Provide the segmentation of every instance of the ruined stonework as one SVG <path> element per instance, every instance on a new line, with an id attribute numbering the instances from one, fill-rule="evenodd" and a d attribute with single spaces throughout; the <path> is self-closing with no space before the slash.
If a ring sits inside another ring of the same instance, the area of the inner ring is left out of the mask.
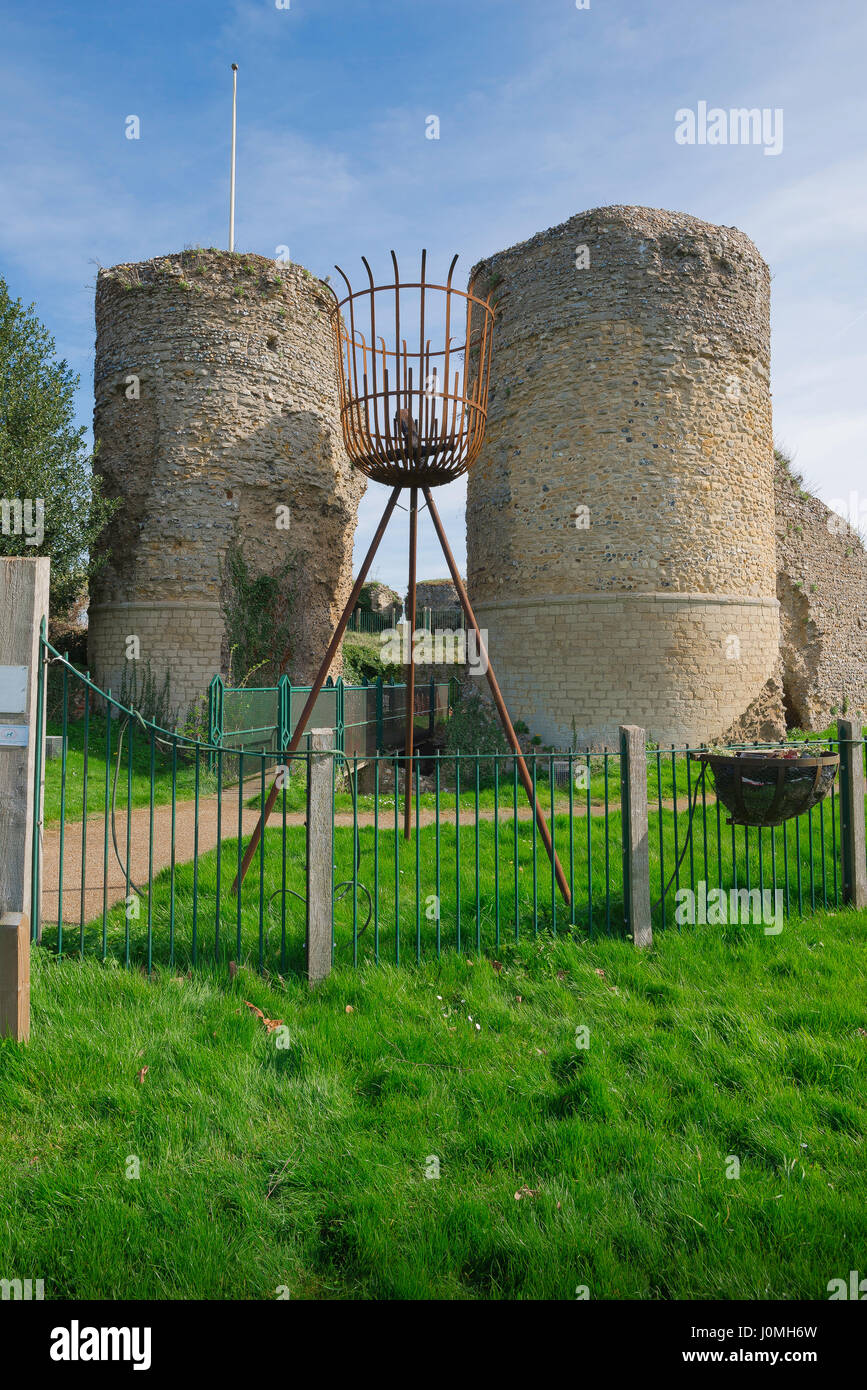
<path id="1" fill-rule="evenodd" d="M 188 252 L 100 271 L 96 291 L 95 432 L 99 450 L 96 464 L 109 493 L 123 501 L 104 538 L 112 557 L 93 587 L 89 612 L 89 659 L 98 684 L 119 690 L 126 662 L 126 636 L 140 636 L 142 665 L 147 660 L 158 680 L 170 668 L 172 706 L 182 715 L 227 657 L 220 592 L 227 546 L 237 541 L 252 573 L 278 574 L 292 558 L 289 675 L 297 683 L 311 680 L 350 589 L 353 535 L 363 480 L 346 460 L 340 428 L 327 287 L 298 266 L 213 250 Z"/>
<path id="2" fill-rule="evenodd" d="M 418 581 L 416 586 L 417 608 L 449 609 L 454 608 L 458 610 L 461 606 L 456 587 L 451 579 L 433 579 L 435 580 Z"/>
<path id="3" fill-rule="evenodd" d="M 401 603 L 400 596 L 390 586 L 378 581 L 369 581 L 362 586 L 361 595 L 359 606 L 377 614 L 389 612 Z"/>
<path id="4" fill-rule="evenodd" d="M 477 293 L 492 290 L 497 306 L 488 428 L 483 452 L 469 473 L 467 513 L 469 589 L 480 623 L 489 630 L 490 655 L 514 719 L 523 718 L 548 744 L 615 745 L 620 723 L 636 723 L 662 743 L 707 742 L 724 734 L 774 674 L 778 651 L 772 436 L 769 385 L 769 272 L 746 235 L 678 213 L 614 206 L 583 214 L 476 265 L 470 280 Z"/>
<path id="5" fill-rule="evenodd" d="M 867 720 L 867 553 L 860 537 L 846 522 L 803 487 L 801 480 L 778 457 L 775 476 L 776 515 L 782 699 L 787 724 L 807 729 L 824 729 L 838 713 Z"/>

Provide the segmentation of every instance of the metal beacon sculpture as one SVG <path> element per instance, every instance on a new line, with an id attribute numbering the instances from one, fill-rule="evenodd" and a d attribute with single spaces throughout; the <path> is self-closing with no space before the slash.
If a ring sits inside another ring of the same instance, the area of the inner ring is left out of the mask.
<path id="1" fill-rule="evenodd" d="M 433 498 L 432 489 L 464 474 L 479 453 L 485 432 L 494 317 L 491 301 L 452 286 L 457 255 L 452 259 L 445 285 L 426 278 L 427 254 L 422 250 L 419 280 L 402 281 L 396 255 L 392 250 L 393 280 L 377 285 L 367 259 L 362 257 L 368 283 L 355 291 L 340 266 L 336 267 L 347 288 L 343 298 L 334 295 L 331 319 L 338 374 L 342 431 L 350 462 L 373 481 L 391 486 L 392 491 L 285 754 L 296 752 L 392 514 L 404 489 L 409 491 L 409 572 L 407 618 L 411 634 L 415 630 L 417 529 L 420 493 L 441 545 L 500 718 L 565 901 L 571 902 L 568 882 L 554 850 L 549 827 L 534 792 L 533 783 L 482 640 L 482 636 Z M 244 856 L 235 887 L 237 891 L 258 846 L 265 823 L 276 802 L 278 787 L 276 780 Z M 411 648 L 407 671 L 406 768 L 410 768 L 414 745 L 414 667 Z M 404 836 L 411 834 L 411 779 L 407 771 L 404 796 Z"/>

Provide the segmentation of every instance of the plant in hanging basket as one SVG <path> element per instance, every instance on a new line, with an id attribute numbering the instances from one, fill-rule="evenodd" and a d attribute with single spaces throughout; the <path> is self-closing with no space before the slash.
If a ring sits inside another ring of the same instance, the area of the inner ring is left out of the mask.
<path id="1" fill-rule="evenodd" d="M 712 770 L 717 795 L 730 814 L 729 823 L 760 827 L 778 825 L 789 819 L 803 814 L 822 801 L 831 790 L 839 767 L 839 756 L 828 749 L 815 753 L 808 749 L 785 748 L 773 750 L 741 750 L 731 753 L 701 753 L 700 760 Z"/>

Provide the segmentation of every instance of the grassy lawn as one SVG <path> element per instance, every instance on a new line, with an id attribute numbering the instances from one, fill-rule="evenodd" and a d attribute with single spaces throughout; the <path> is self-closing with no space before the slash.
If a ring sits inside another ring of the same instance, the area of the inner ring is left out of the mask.
<path id="1" fill-rule="evenodd" d="M 0 1266 L 7 1277 L 44 1278 L 46 1298 L 274 1298 L 281 1285 L 295 1298 L 572 1299 L 583 1284 L 593 1298 L 827 1298 L 827 1281 L 867 1267 L 867 964 L 867 915 L 843 911 L 789 921 L 776 938 L 751 927 L 658 933 L 653 951 L 642 955 L 622 940 L 540 939 L 502 946 L 495 961 L 451 953 L 423 965 L 341 967 L 314 993 L 300 980 L 206 966 L 186 972 L 159 963 L 153 975 L 33 952 L 33 1039 L 26 1048 L 0 1041 Z M 589 1028 L 589 1049 L 576 1047 L 576 1028 Z M 269 1030 L 248 1003 L 285 1027 Z"/>
<path id="2" fill-rule="evenodd" d="M 84 720 L 68 723 L 65 792 L 63 785 L 63 763 L 61 758 L 48 760 L 45 767 L 44 822 L 48 824 L 61 818 L 62 798 L 65 794 L 64 817 L 66 821 L 81 820 L 84 797 L 85 767 L 87 774 L 87 815 L 103 814 L 115 774 L 119 731 L 125 720 L 112 717 L 109 748 L 107 742 L 106 720 L 103 715 L 92 713 L 89 720 L 87 758 L 84 753 L 85 739 Z M 133 728 L 132 783 L 131 806 L 148 806 L 151 798 L 151 761 L 150 736 L 140 727 L 130 726 L 125 733 L 120 766 L 117 775 L 116 807 L 125 810 L 127 804 L 130 728 Z M 162 744 L 154 743 L 154 804 L 169 804 L 172 799 L 172 754 Z M 176 794 L 178 801 L 195 795 L 195 757 L 185 757 L 179 752 L 176 771 Z M 216 792 L 216 777 L 208 774 L 206 756 L 199 755 L 200 795 Z M 47 734 L 62 735 L 62 723 L 48 721 Z M 107 752 L 109 756 L 108 782 L 106 776 Z"/>

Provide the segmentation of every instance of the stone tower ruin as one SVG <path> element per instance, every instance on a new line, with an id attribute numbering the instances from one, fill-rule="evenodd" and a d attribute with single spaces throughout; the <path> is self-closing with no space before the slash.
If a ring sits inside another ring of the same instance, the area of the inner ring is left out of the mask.
<path id="1" fill-rule="evenodd" d="M 746 235 L 681 214 L 635 207 L 608 207 L 584 213 L 476 265 L 470 283 L 497 301 L 488 428 L 483 452 L 469 473 L 467 514 L 469 590 L 510 710 L 555 747 L 616 746 L 619 724 L 639 724 L 659 743 L 701 742 L 723 735 L 763 689 L 778 661 L 773 452 L 769 384 L 769 271 Z"/>
<path id="2" fill-rule="evenodd" d="M 103 537 L 111 558 L 93 586 L 89 611 L 89 660 L 97 683 L 118 693 L 125 674 L 129 680 L 128 636 L 140 638 L 140 665 L 148 662 L 158 683 L 169 670 L 171 707 L 182 716 L 227 659 L 221 587 L 225 596 L 227 550 L 235 543 L 251 574 L 279 575 L 291 559 L 288 675 L 298 684 L 311 680 L 351 587 L 353 538 L 363 479 L 350 466 L 343 450 L 326 286 L 297 265 L 282 265 L 258 256 L 212 251 L 188 252 L 100 271 L 96 291 L 95 409 L 96 467 L 121 506 Z"/>

